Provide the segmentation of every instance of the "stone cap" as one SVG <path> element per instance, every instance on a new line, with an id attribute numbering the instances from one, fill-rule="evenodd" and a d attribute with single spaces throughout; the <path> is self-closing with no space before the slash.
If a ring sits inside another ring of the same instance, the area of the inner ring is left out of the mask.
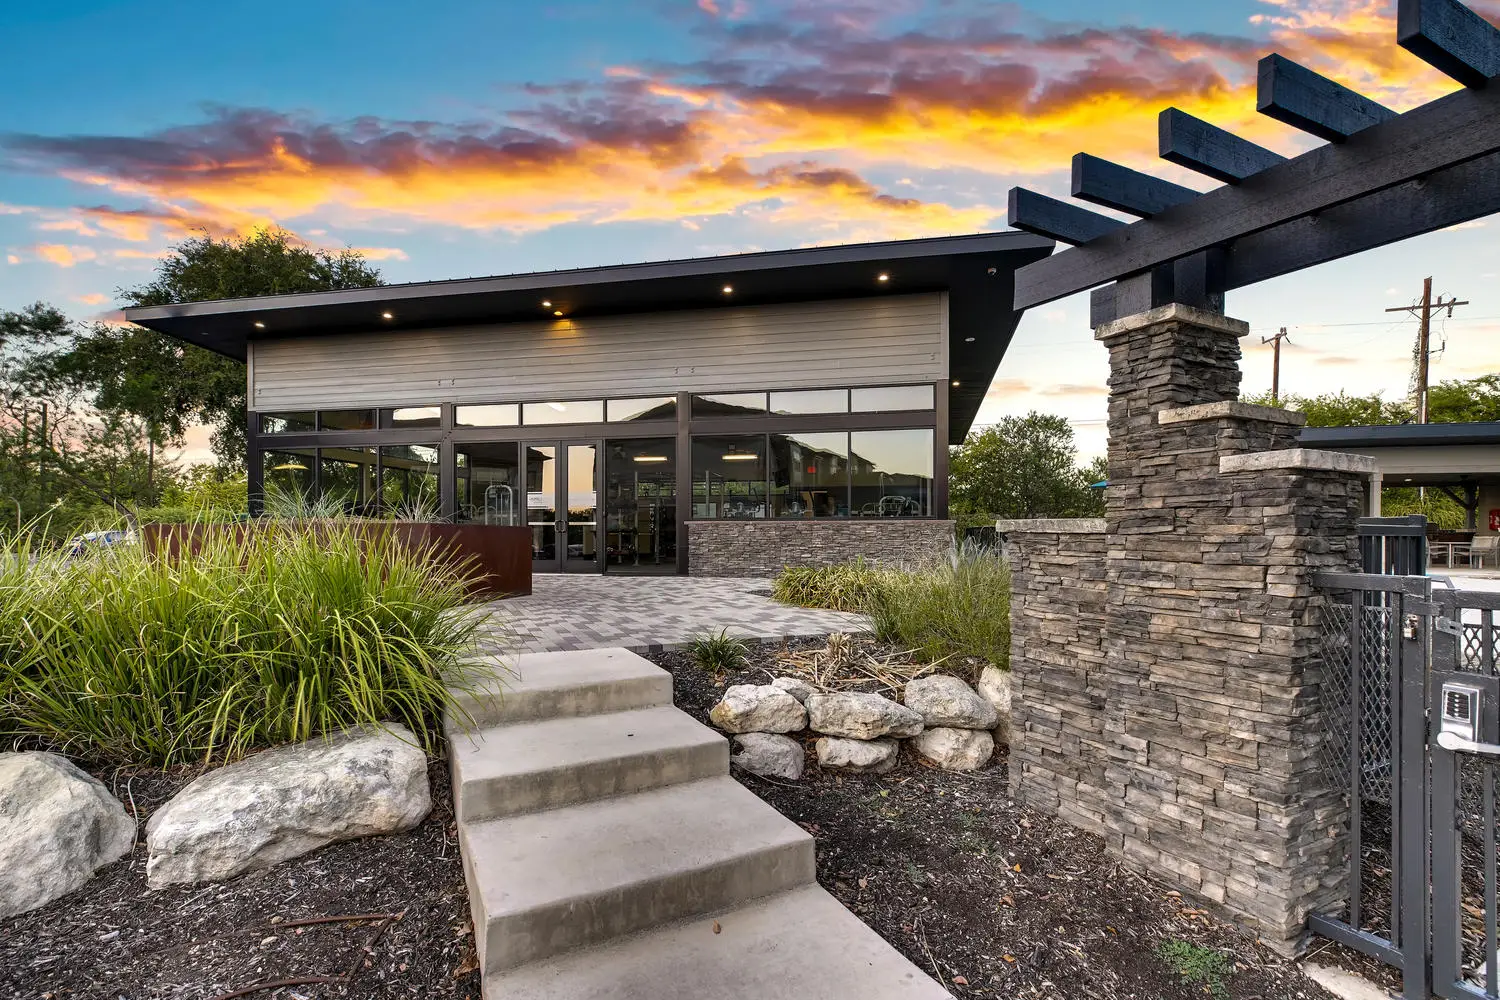
<path id="1" fill-rule="evenodd" d="M 1236 400 L 1228 400 L 1163 410 L 1158 413 L 1158 422 L 1163 425 L 1228 418 L 1247 419 L 1299 427 L 1306 423 L 1306 414 L 1289 410 L 1246 403 Z"/>
<path id="2" fill-rule="evenodd" d="M 998 520 L 995 525 L 997 532 L 1002 534 L 1021 533 L 1049 533 L 1072 534 L 1103 533 L 1106 529 L 1106 521 L 1102 518 L 1041 518 L 1035 519 Z"/>
<path id="3" fill-rule="evenodd" d="M 1110 339 L 1155 325 L 1170 322 L 1180 322 L 1239 337 L 1247 336 L 1249 332 L 1249 323 L 1231 317 L 1178 303 L 1172 303 L 1167 305 L 1105 323 L 1095 329 L 1095 339 L 1101 341 Z"/>
<path id="4" fill-rule="evenodd" d="M 1223 456 L 1220 460 L 1220 473 L 1299 470 L 1344 472 L 1368 475 L 1379 472 L 1378 460 L 1371 456 L 1331 451 L 1297 448 L 1292 449 Z"/>

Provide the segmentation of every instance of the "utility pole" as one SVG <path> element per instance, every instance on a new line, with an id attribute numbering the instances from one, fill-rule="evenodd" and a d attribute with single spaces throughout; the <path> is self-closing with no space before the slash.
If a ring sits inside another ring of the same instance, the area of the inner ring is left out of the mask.
<path id="1" fill-rule="evenodd" d="M 1388 308 L 1386 312 L 1409 312 L 1420 320 L 1416 356 L 1416 385 L 1418 424 L 1428 423 L 1428 398 L 1431 322 L 1433 310 L 1447 309 L 1449 319 L 1455 307 L 1471 304 L 1466 300 L 1460 301 L 1455 299 L 1444 302 L 1440 296 L 1435 303 L 1432 298 L 1432 277 L 1424 278 L 1422 301 L 1412 306 Z"/>
<path id="2" fill-rule="evenodd" d="M 1279 405 L 1279 377 L 1281 346 L 1283 340 L 1291 344 L 1286 327 L 1281 327 L 1278 334 L 1272 337 L 1262 337 L 1262 344 L 1273 344 L 1273 379 L 1271 391 L 1271 399 L 1273 407 Z"/>

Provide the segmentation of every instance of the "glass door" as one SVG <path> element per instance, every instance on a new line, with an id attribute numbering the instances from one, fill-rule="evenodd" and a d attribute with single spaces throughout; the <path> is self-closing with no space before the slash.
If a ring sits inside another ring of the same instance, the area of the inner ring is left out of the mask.
<path id="1" fill-rule="evenodd" d="M 533 569 L 540 572 L 571 571 L 597 571 L 601 570 L 597 487 L 599 450 L 597 444 L 530 443 L 525 446 L 526 522 L 532 533 Z"/>

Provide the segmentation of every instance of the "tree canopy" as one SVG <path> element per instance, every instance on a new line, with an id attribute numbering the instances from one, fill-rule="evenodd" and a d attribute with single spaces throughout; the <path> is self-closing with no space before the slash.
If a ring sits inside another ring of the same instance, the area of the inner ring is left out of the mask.
<path id="1" fill-rule="evenodd" d="M 1008 417 L 971 435 L 952 452 L 950 462 L 950 510 L 963 527 L 990 525 L 999 519 L 1102 516 L 1103 496 L 1089 485 L 1104 478 L 1103 460 L 1097 460 L 1087 469 L 1079 469 L 1072 428 L 1064 417 L 1032 412 L 1023 417 Z"/>

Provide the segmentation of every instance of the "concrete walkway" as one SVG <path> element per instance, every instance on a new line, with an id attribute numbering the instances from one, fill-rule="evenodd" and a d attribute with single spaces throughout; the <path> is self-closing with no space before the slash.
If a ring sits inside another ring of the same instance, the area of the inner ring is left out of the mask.
<path id="1" fill-rule="evenodd" d="M 533 580 L 533 595 L 496 602 L 497 624 L 509 634 L 497 640 L 497 651 L 537 652 L 618 647 L 644 652 L 684 643 L 697 635 L 727 628 L 731 634 L 772 640 L 870 629 L 865 616 L 782 606 L 768 597 L 770 581 L 675 577 L 637 577 L 606 575 L 538 574 Z"/>
<path id="2" fill-rule="evenodd" d="M 466 697 L 465 702 L 480 728 L 472 734 L 451 733 L 455 804 L 485 994 L 491 1000 L 680 1000 L 710 996 L 727 1000 L 856 997 L 860 1000 L 940 1000 L 950 995 L 816 884 L 813 839 L 729 776 L 727 740 L 673 707 L 671 675 L 633 653 L 620 648 L 521 655 L 501 697 Z"/>

